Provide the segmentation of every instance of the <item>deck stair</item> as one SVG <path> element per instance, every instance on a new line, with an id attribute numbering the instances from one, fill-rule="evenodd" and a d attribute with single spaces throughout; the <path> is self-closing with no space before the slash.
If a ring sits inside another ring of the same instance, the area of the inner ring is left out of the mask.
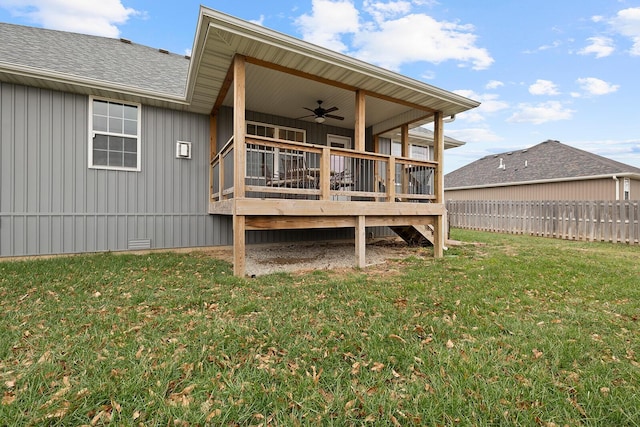
<path id="1" fill-rule="evenodd" d="M 411 246 L 433 246 L 434 238 L 432 226 L 429 226 L 418 224 L 407 226 L 390 226 L 391 230 L 394 232 Z"/>

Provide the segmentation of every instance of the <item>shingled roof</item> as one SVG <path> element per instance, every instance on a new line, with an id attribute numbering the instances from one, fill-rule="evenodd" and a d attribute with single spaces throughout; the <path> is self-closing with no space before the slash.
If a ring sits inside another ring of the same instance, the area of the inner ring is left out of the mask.
<path id="1" fill-rule="evenodd" d="M 139 90 L 159 93 L 171 96 L 184 97 L 190 60 L 184 56 L 170 53 L 131 42 L 127 40 L 101 37 L 4 23 L 0 23 L 0 65 L 19 66 L 23 69 L 72 76 L 85 80 L 110 83 Z"/>
<path id="2" fill-rule="evenodd" d="M 448 174 L 444 176 L 445 189 L 454 189 L 470 187 L 488 187 L 520 183 L 582 178 L 628 174 L 635 174 L 640 175 L 640 169 L 632 166 L 563 144 L 555 140 L 548 140 L 529 148 L 486 156 Z"/>

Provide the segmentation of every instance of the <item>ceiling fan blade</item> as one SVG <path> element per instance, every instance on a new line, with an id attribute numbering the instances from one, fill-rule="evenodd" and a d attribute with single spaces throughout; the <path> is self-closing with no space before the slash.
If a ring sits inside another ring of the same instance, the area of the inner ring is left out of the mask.
<path id="1" fill-rule="evenodd" d="M 344 117 L 329 114 L 325 114 L 324 117 L 339 120 L 344 120 Z"/>
<path id="2" fill-rule="evenodd" d="M 325 109 L 325 114 L 328 113 L 332 113 L 330 112 L 337 111 L 339 108 L 335 106 L 330 108 L 326 110 Z"/>
<path id="3" fill-rule="evenodd" d="M 314 109 L 306 108 L 308 107 L 303 107 L 304 109 L 309 111 L 315 114 L 316 114 L 316 111 Z"/>
<path id="4" fill-rule="evenodd" d="M 312 115 L 301 116 L 303 117 L 297 117 L 296 120 L 310 117 L 316 117 L 316 115 L 314 114 L 310 114 Z"/>

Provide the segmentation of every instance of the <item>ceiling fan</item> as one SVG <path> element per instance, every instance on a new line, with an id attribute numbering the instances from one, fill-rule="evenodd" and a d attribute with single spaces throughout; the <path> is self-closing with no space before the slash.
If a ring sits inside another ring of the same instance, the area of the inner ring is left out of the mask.
<path id="1" fill-rule="evenodd" d="M 338 110 L 338 107 L 332 107 L 325 110 L 322 106 L 323 101 L 318 99 L 318 107 L 314 109 L 303 107 L 305 109 L 313 113 L 313 114 L 305 116 L 298 118 L 300 119 L 308 117 L 315 117 L 314 120 L 317 123 L 322 123 L 328 118 L 339 120 L 344 120 L 344 117 L 331 114 L 328 114 Z"/>

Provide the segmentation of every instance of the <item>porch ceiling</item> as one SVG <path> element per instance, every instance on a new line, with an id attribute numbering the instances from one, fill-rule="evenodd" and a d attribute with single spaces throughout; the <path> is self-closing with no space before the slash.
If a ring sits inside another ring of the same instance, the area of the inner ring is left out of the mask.
<path id="1" fill-rule="evenodd" d="M 352 127 L 355 117 L 355 89 L 360 89 L 371 95 L 366 98 L 366 126 L 377 126 L 379 131 L 385 131 L 395 127 L 397 123 L 413 122 L 439 110 L 447 117 L 478 106 L 477 102 L 398 74 L 230 16 L 202 7 L 200 14 L 189 73 L 187 96 L 193 111 L 209 114 L 222 88 L 234 55 L 239 54 L 248 58 L 246 77 L 247 109 L 285 117 L 297 118 L 310 114 L 304 107 L 315 109 L 317 100 L 322 100 L 324 108 L 339 107 L 333 114 L 345 117 L 344 122 L 328 118 L 326 124 Z M 233 106 L 233 94 L 231 89 L 223 101 L 223 105 Z M 269 64 L 269 68 L 257 64 Z M 293 72 L 282 72 L 283 68 Z"/>

